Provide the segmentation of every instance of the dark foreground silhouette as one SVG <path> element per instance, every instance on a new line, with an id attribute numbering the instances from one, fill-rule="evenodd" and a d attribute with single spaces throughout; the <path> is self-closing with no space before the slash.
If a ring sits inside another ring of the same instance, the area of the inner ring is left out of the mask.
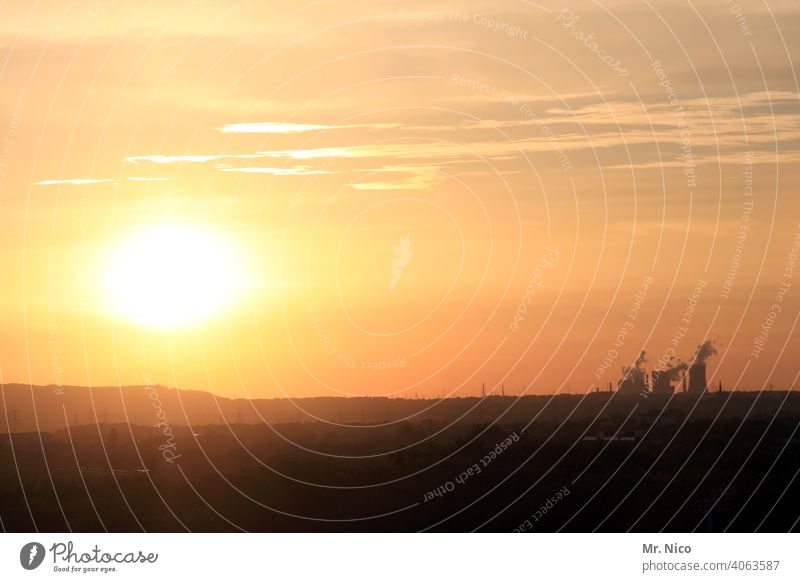
<path id="1" fill-rule="evenodd" d="M 214 422 L 193 423 L 190 408 L 178 406 L 182 393 L 161 389 L 156 399 L 146 387 L 134 388 L 130 422 L 110 422 L 107 417 L 120 412 L 109 403 L 93 409 L 96 422 L 81 422 L 76 407 L 88 404 L 73 394 L 77 406 L 39 412 L 48 425 L 37 431 L 23 424 L 24 398 L 39 389 L 6 386 L 1 416 L 13 430 L 0 435 L 0 518 L 4 531 L 542 531 L 797 531 L 800 514 L 800 397 L 786 392 L 709 394 L 698 399 L 679 394 L 671 398 L 603 393 L 583 396 L 462 398 L 445 400 L 315 399 L 279 403 L 265 421 L 257 419 L 261 405 L 226 400 Z M 82 395 L 111 398 L 102 388 Z M 286 420 L 299 409 L 304 410 L 299 422 Z M 34 394 L 40 408 L 49 395 Z M 187 401 L 199 393 L 182 394 Z"/>

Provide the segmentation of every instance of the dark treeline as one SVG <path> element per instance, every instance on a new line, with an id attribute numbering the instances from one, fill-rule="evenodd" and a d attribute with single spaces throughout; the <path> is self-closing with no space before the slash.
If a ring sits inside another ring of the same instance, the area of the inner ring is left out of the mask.
<path id="1" fill-rule="evenodd" d="M 444 531 L 739 531 L 786 531 L 798 528 L 800 513 L 800 437 L 796 395 L 776 392 L 759 394 L 713 394 L 697 400 L 678 395 L 670 400 L 597 394 L 556 398 L 557 406 L 528 423 L 536 415 L 495 414 L 493 421 L 467 418 L 457 422 L 425 418 L 368 425 L 359 421 L 340 425 L 306 420 L 302 422 L 205 424 L 188 427 L 180 423 L 145 426 L 118 422 L 80 424 L 42 433 L 17 432 L 0 436 L 0 518 L 6 531 Z M 494 407 L 517 399 L 490 398 Z"/>
<path id="2" fill-rule="evenodd" d="M 560 422 L 568 418 L 572 420 L 594 419 L 599 416 L 626 415 L 635 407 L 646 411 L 664 399 L 650 394 L 649 399 L 624 397 L 616 392 L 601 392 L 584 395 L 552 395 L 464 397 L 437 399 L 414 399 L 375 397 L 318 397 L 291 399 L 232 399 L 201 391 L 171 389 L 160 385 L 115 387 L 65 387 L 0 384 L 0 432 L 55 431 L 70 425 L 121 423 L 151 426 L 157 422 L 159 410 L 172 426 L 198 426 L 210 424 L 276 424 L 318 422 L 353 425 L 378 424 L 408 419 L 437 422 L 527 424 L 530 420 Z M 754 393 L 746 392 L 712 393 L 713 398 L 697 400 L 684 394 L 678 394 L 670 400 L 669 407 L 674 414 L 690 415 L 694 420 L 717 416 L 721 405 L 715 398 L 722 397 L 726 416 L 771 415 L 777 410 L 800 417 L 800 394 L 781 392 L 762 392 L 751 409 Z"/>

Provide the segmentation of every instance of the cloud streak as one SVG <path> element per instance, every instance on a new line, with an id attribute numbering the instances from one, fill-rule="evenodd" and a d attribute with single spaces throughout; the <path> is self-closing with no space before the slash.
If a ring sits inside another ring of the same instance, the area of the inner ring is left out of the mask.
<path id="1" fill-rule="evenodd" d="M 33 184 L 37 186 L 62 185 L 81 185 L 105 183 L 111 183 L 115 181 L 111 179 L 101 179 L 79 178 L 77 179 L 59 179 L 43 180 Z"/>
<path id="2" fill-rule="evenodd" d="M 252 173 L 253 174 L 268 174 L 280 176 L 291 176 L 314 175 L 330 174 L 332 172 L 325 170 L 314 169 L 307 166 L 297 166 L 299 167 L 287 168 L 265 167 L 235 167 L 217 168 L 224 172 Z"/>
<path id="3" fill-rule="evenodd" d="M 127 158 L 130 163 L 148 162 L 153 164 L 227 162 L 239 160 L 276 159 L 290 161 L 337 160 L 362 160 L 361 167 L 374 163 L 375 168 L 339 169 L 334 173 L 384 172 L 395 162 L 392 170 L 410 174 L 407 178 L 372 181 L 351 181 L 351 187 L 364 190 L 399 189 L 427 189 L 440 182 L 436 172 L 420 171 L 419 167 L 427 162 L 443 165 L 521 159 L 536 153 L 589 152 L 614 148 L 620 149 L 618 159 L 604 165 L 605 169 L 675 167 L 681 166 L 681 147 L 686 139 L 690 140 L 696 164 L 726 163 L 730 160 L 739 161 L 742 148 L 754 150 L 757 163 L 795 161 L 800 153 L 800 114 L 797 107 L 800 95 L 790 91 L 762 91 L 735 95 L 679 100 L 677 106 L 656 95 L 644 101 L 618 98 L 609 102 L 587 102 L 585 93 L 572 95 L 575 106 L 556 105 L 539 98 L 540 107 L 509 107 L 508 103 L 493 103 L 491 114 L 471 115 L 472 120 L 413 127 L 415 131 L 427 130 L 426 134 L 454 134 L 447 139 L 416 141 L 384 141 L 380 143 L 271 150 L 237 154 L 140 155 Z M 396 128 L 407 130 L 412 127 L 394 123 L 335 125 L 265 122 L 227 125 L 221 131 L 228 133 L 288 133 L 347 128 Z M 285 176 L 332 173 L 305 165 L 284 168 L 255 166 L 237 167 L 221 163 L 215 168 L 220 171 Z"/>
<path id="4" fill-rule="evenodd" d="M 337 125 L 307 124 L 279 122 L 247 122 L 226 125 L 218 129 L 221 133 L 256 134 L 283 134 L 342 129 L 385 129 L 398 128 L 400 124 L 392 123 L 351 124 Z"/>
<path id="5" fill-rule="evenodd" d="M 208 154 L 200 155 L 185 154 L 181 155 L 150 155 L 130 156 L 124 159 L 127 162 L 137 164 L 141 162 L 148 162 L 158 164 L 189 163 L 206 163 L 212 161 L 231 159 L 255 159 L 263 156 L 256 154 Z"/>

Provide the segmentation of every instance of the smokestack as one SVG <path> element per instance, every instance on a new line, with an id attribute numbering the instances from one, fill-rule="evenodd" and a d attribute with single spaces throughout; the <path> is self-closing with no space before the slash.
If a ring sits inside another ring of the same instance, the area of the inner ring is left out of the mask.
<path id="1" fill-rule="evenodd" d="M 674 357 L 670 357 L 664 364 L 664 369 L 656 370 L 652 371 L 652 391 L 657 394 L 674 394 L 675 390 L 672 385 L 672 381 L 680 381 L 688 369 L 688 365 L 680 360 L 676 360 Z M 682 390 L 685 392 L 685 383 Z"/>
<path id="2" fill-rule="evenodd" d="M 647 376 L 643 364 L 647 362 L 646 353 L 642 350 L 635 362 L 633 367 L 622 367 L 622 377 L 619 383 L 619 392 L 623 394 L 640 394 L 646 391 L 647 387 Z"/>
<path id="3" fill-rule="evenodd" d="M 697 351 L 689 368 L 689 381 L 688 392 L 694 394 L 702 394 L 707 391 L 706 370 L 706 360 L 711 356 L 716 354 L 716 350 L 711 340 L 707 340 L 699 345 Z"/>
<path id="4" fill-rule="evenodd" d="M 688 391 L 692 394 L 702 394 L 707 390 L 706 371 L 706 366 L 704 362 L 694 362 L 689 369 L 689 378 Z"/>
<path id="5" fill-rule="evenodd" d="M 666 395 L 674 393 L 670 381 L 670 374 L 666 371 L 653 371 L 652 376 L 652 393 L 660 395 Z"/>

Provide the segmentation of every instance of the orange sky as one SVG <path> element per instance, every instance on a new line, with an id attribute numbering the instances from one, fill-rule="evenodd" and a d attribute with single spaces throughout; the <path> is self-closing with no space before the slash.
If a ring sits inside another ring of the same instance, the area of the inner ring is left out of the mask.
<path id="1" fill-rule="evenodd" d="M 794 386 L 797 373 L 796 319 L 800 305 L 800 270 L 794 274 L 790 254 L 798 247 L 800 128 L 797 73 L 799 12 L 795 2 L 647 2 L 619 0 L 596 2 L 452 2 L 434 10 L 424 2 L 142 2 L 93 0 L 58 8 L 15 1 L 0 8 L 0 270 L 0 371 L 2 381 L 91 385 L 138 384 L 148 376 L 163 384 L 247 396 L 370 394 L 422 395 L 477 394 L 481 381 L 517 392 L 585 391 L 611 381 L 645 349 L 653 367 L 670 349 L 686 360 L 706 337 L 719 343 L 709 371 L 728 387 Z M 108 251 L 127 237 L 162 223 L 189 223 L 229 240 L 246 270 L 247 290 L 220 315 L 199 320 L 188 329 L 151 329 L 107 312 L 99 285 Z"/>

